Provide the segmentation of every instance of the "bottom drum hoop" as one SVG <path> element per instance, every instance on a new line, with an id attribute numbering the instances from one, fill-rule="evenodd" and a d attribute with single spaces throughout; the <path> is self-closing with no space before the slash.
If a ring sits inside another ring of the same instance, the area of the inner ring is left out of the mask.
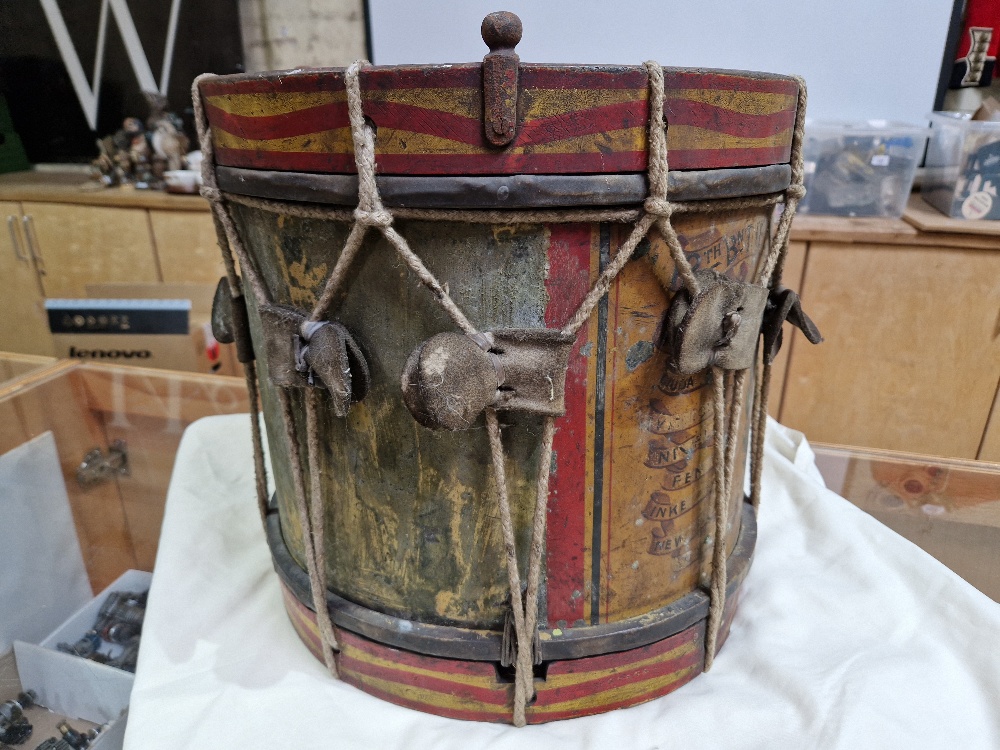
<path id="1" fill-rule="evenodd" d="M 437 657 L 474 661 L 500 662 L 502 635 L 499 631 L 422 623 L 385 614 L 352 602 L 332 592 L 326 591 L 327 606 L 334 624 L 361 636 L 391 646 Z M 539 652 L 542 661 L 573 659 L 622 651 L 655 643 L 678 633 L 707 618 L 710 598 L 706 592 L 696 589 L 666 606 L 648 613 L 616 622 L 567 629 L 539 628 Z M 315 612 L 307 573 L 292 557 L 284 540 L 276 506 L 273 500 L 266 521 L 266 534 L 276 571 L 287 589 L 302 605 Z M 727 561 L 727 600 L 736 596 L 750 567 L 757 538 L 756 511 L 746 498 L 742 508 L 741 530 L 735 546 Z"/>

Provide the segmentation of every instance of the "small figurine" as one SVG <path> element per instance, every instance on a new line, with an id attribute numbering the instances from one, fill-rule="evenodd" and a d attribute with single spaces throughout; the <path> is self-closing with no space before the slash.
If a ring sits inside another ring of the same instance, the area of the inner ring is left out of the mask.
<path id="1" fill-rule="evenodd" d="M 183 168 L 183 158 L 189 146 L 189 138 L 168 118 L 163 118 L 157 124 L 152 134 L 152 140 L 153 148 L 156 154 L 166 160 L 168 170 L 178 170 Z"/>
<path id="2" fill-rule="evenodd" d="M 183 131 L 183 123 L 180 117 L 174 113 L 166 111 L 167 103 L 166 97 L 156 92 L 147 92 L 143 92 L 150 109 L 150 113 L 146 120 L 146 127 L 151 136 L 152 145 L 156 155 L 166 160 L 168 170 L 178 170 L 184 168 L 183 158 L 189 146 L 189 140 Z"/>
<path id="3" fill-rule="evenodd" d="M 118 131 L 97 141 L 98 157 L 91 162 L 96 176 L 105 186 L 122 185 L 132 185 L 143 190 L 149 188 L 161 189 L 165 186 L 164 175 L 167 171 L 185 169 L 185 157 L 190 141 L 183 129 L 183 122 L 179 116 L 166 110 L 167 104 L 166 97 L 156 92 L 144 92 L 150 111 L 145 123 L 138 117 L 127 117 Z"/>
<path id="4" fill-rule="evenodd" d="M 24 715 L 24 710 L 34 705 L 36 697 L 35 693 L 30 690 L 19 694 L 16 700 L 8 700 L 0 704 L 0 743 L 7 745 L 15 745 L 24 743 L 30 736 L 33 730 L 32 725 Z"/>

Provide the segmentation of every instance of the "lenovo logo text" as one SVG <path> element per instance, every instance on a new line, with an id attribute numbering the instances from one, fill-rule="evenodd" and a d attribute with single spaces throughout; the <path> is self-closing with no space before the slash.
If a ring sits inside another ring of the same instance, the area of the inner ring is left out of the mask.
<path id="1" fill-rule="evenodd" d="M 69 357 L 73 358 L 90 359 L 149 359 L 152 355 L 152 351 L 143 349 L 139 350 L 99 349 L 78 349 L 74 346 L 70 346 Z"/>

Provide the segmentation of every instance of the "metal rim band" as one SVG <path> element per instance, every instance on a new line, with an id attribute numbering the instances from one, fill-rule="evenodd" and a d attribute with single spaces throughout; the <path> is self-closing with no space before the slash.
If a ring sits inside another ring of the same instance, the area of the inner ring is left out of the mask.
<path id="1" fill-rule="evenodd" d="M 380 176 L 375 179 L 385 206 L 392 208 L 437 209 L 511 209 L 640 206 L 648 194 L 646 174 L 641 173 L 585 175 L 440 176 Z M 354 207 L 358 199 L 356 175 L 320 174 L 249 169 L 217 166 L 218 187 L 225 192 L 267 199 Z M 749 197 L 783 192 L 791 183 L 791 168 L 788 164 L 669 173 L 670 201 L 694 201 Z"/>
<path id="2" fill-rule="evenodd" d="M 392 616 L 367 608 L 327 591 L 327 606 L 335 625 L 384 644 L 433 656 L 474 661 L 500 661 L 502 634 L 498 631 L 421 623 Z M 557 636 L 551 628 L 539 628 L 541 657 L 543 661 L 570 659 L 628 650 L 660 641 L 684 630 L 708 616 L 709 598 L 707 592 L 697 589 L 665 607 L 636 617 L 611 623 L 564 629 Z M 292 557 L 284 541 L 278 512 L 273 508 L 266 518 L 266 534 L 276 571 L 283 582 L 298 600 L 315 611 L 310 593 L 308 574 Z M 743 502 L 741 529 L 736 545 L 727 562 L 728 580 L 727 599 L 735 595 L 749 569 L 757 537 L 756 514 L 749 502 Z"/>

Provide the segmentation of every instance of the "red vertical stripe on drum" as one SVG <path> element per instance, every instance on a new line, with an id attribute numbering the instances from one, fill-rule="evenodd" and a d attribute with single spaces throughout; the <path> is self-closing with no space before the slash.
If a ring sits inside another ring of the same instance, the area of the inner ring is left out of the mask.
<path id="1" fill-rule="evenodd" d="M 605 541 L 605 576 L 602 582 L 604 593 L 604 621 L 609 623 L 612 608 L 611 603 L 612 580 L 614 573 L 612 567 L 612 535 L 614 530 L 612 501 L 614 497 L 614 461 L 616 426 L 616 390 L 619 337 L 619 275 L 609 290 L 609 303 L 613 301 L 612 306 L 613 312 L 608 313 L 614 317 L 609 320 L 609 333 L 612 337 L 612 342 L 609 348 L 609 381 L 606 386 L 606 398 L 608 402 L 607 454 L 608 458 L 607 467 L 606 493 L 604 516 L 606 520 Z M 616 247 L 620 247 L 620 239 L 616 233 L 612 236 Z"/>
<path id="2" fill-rule="evenodd" d="M 557 420 L 553 449 L 555 456 L 555 469 L 551 477 L 546 541 L 547 557 L 547 620 L 550 627 L 571 627 L 583 619 L 586 593 L 585 547 L 586 543 L 585 516 L 587 423 L 587 355 L 586 327 L 575 343 L 570 357 L 565 388 L 566 414 Z M 592 224 L 554 224 L 549 227 L 550 237 L 548 254 L 549 271 L 546 283 L 548 298 L 545 319 L 547 327 L 559 328 L 568 321 L 589 289 Z"/>

